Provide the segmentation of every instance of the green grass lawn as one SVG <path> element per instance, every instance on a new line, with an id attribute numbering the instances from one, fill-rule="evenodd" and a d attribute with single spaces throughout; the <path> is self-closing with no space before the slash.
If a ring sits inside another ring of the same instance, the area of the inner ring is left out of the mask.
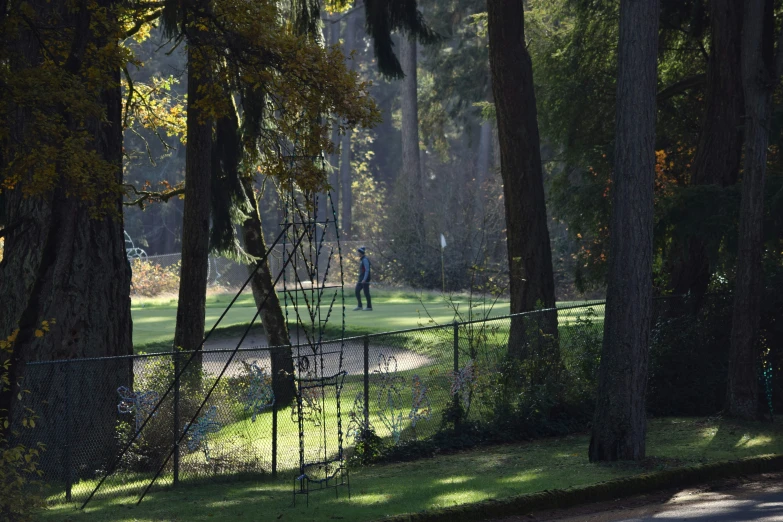
<path id="1" fill-rule="evenodd" d="M 191 485 L 185 483 L 174 490 L 157 489 L 150 493 L 141 505 L 136 506 L 133 497 L 102 499 L 92 502 L 83 513 L 72 504 L 52 506 L 39 517 L 43 521 L 101 522 L 106 521 L 198 521 L 221 520 L 249 521 L 266 520 L 321 521 L 335 520 L 356 521 L 373 520 L 388 515 L 442 507 L 545 490 L 578 486 L 670 467 L 758 455 L 783 452 L 783 423 L 736 423 L 714 419 L 687 419 L 672 418 L 650 420 L 647 446 L 648 460 L 641 464 L 593 465 L 587 459 L 588 436 L 583 435 L 483 448 L 468 452 L 405 463 L 372 466 L 351 470 L 351 500 L 343 491 L 337 500 L 332 492 L 318 492 L 311 495 L 309 509 L 300 496 L 295 507 L 291 506 L 292 479 L 290 475 L 278 480 L 253 481 Z"/>
<path id="2" fill-rule="evenodd" d="M 345 323 L 347 335 L 399 330 L 432 324 L 431 320 L 441 324 L 451 323 L 455 318 L 454 311 L 440 293 L 419 293 L 388 290 L 373 290 L 373 312 L 353 312 L 355 300 L 350 289 L 346 287 L 345 296 Z M 132 308 L 134 345 L 138 351 L 157 351 L 169 348 L 174 334 L 177 299 L 141 298 L 133 300 Z M 256 311 L 252 295 L 243 293 L 220 324 L 215 334 L 225 336 L 241 335 L 245 327 L 252 319 Z M 215 295 L 207 298 L 206 315 L 206 325 L 207 331 L 213 326 L 234 295 Z M 498 301 L 491 310 L 491 316 L 503 316 L 509 313 L 508 301 Z M 467 296 L 454 296 L 454 302 L 465 316 L 469 303 Z M 339 296 L 336 309 L 329 321 L 333 330 L 340 324 L 339 311 Z M 294 323 L 293 308 L 289 307 L 289 322 Z M 561 302 L 558 307 L 579 304 L 574 302 Z M 475 310 L 479 318 L 484 308 L 480 307 Z"/>

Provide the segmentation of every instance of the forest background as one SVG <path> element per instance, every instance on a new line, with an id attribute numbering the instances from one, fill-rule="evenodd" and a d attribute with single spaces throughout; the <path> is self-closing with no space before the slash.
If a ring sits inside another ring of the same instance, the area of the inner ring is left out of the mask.
<path id="1" fill-rule="evenodd" d="M 341 45 L 350 66 L 370 87 L 384 119 L 375 129 L 356 129 L 335 139 L 337 149 L 326 158 L 343 240 L 357 240 L 371 248 L 375 281 L 429 289 L 442 287 L 440 233 L 446 237 L 445 278 L 447 290 L 463 290 L 478 281 L 502 292 L 507 280 L 502 185 L 499 172 L 499 151 L 487 50 L 485 3 L 480 1 L 424 2 L 419 3 L 425 18 L 442 39 L 433 45 L 416 45 L 418 121 L 402 117 L 406 79 L 386 79 L 377 72 L 371 38 L 364 32 L 362 8 L 324 17 L 326 42 Z M 548 221 L 557 299 L 602 295 L 607 267 L 617 56 L 617 2 L 529 1 L 526 27 L 534 70 L 546 183 Z M 662 1 L 659 60 L 655 196 L 656 221 L 655 284 L 657 294 L 688 292 L 688 282 L 677 281 L 678 237 L 686 237 L 697 231 L 705 237 L 712 266 L 709 284 L 727 288 L 732 284 L 740 195 L 737 175 L 726 182 L 728 189 L 702 185 L 692 178 L 705 106 L 711 29 L 706 1 Z M 185 179 L 185 154 L 180 138 L 185 129 L 181 105 L 187 90 L 185 51 L 162 48 L 161 31 L 154 29 L 135 49 L 144 66 L 130 70 L 134 85 L 148 89 L 156 103 L 147 109 L 167 113 L 156 125 L 127 129 L 125 171 L 125 181 L 141 190 L 175 187 Z M 126 206 L 125 231 L 150 256 L 175 253 L 181 251 L 182 200 L 175 197 L 162 204 Z M 783 117 L 779 88 L 775 94 L 768 160 L 768 257 L 780 261 L 780 184 L 783 162 L 780 153 Z M 423 190 L 409 201 L 402 143 L 405 135 L 418 136 Z M 263 227 L 268 238 L 277 235 L 283 212 L 274 185 L 258 183 Z M 415 226 L 405 221 L 411 205 L 419 207 L 426 218 Z"/>

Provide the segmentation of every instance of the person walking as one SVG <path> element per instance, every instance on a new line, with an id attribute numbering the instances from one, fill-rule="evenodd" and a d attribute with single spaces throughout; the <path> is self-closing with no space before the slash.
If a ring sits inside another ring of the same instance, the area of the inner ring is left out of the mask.
<path id="1" fill-rule="evenodd" d="M 366 247 L 362 246 L 357 251 L 360 255 L 359 278 L 355 288 L 355 292 L 358 304 L 354 311 L 372 311 L 370 292 L 371 266 L 369 258 L 365 255 Z M 361 294 L 363 289 L 367 303 L 367 307 L 363 309 Z"/>

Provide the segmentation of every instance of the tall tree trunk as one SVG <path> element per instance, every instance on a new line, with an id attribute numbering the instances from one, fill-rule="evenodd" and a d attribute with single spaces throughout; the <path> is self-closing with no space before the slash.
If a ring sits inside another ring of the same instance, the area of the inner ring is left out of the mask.
<path id="1" fill-rule="evenodd" d="M 115 451 L 116 389 L 120 385 L 132 386 L 132 369 L 128 361 L 102 365 L 100 371 L 89 363 L 74 363 L 55 366 L 25 366 L 29 362 L 132 354 L 130 299 L 130 269 L 125 254 L 121 198 L 106 202 L 110 216 L 96 218 L 92 213 L 99 202 L 82 199 L 78 193 L 69 195 L 68 167 L 59 162 L 52 192 L 42 196 L 25 197 L 21 185 L 6 194 L 5 223 L 25 222 L 23 227 L 11 229 L 6 237 L 4 257 L 0 267 L 0 339 L 5 339 L 14 329 L 20 328 L 8 368 L 12 386 L 0 393 L 0 411 L 7 410 L 10 418 L 18 421 L 24 407 L 31 407 L 38 416 L 32 442 L 43 442 L 49 447 L 42 457 L 42 466 L 51 472 L 50 478 L 63 479 L 55 470 L 61 470 L 63 426 L 69 422 L 73 439 L 87 441 L 77 458 L 90 470 L 97 469 Z M 120 70 L 101 70 L 101 74 L 110 75 L 115 87 L 105 88 L 94 101 L 104 110 L 102 117 L 85 115 L 80 122 L 66 108 L 53 109 L 74 134 L 85 128 L 90 138 L 83 146 L 113 168 L 113 183 L 122 184 L 122 142 Z M 89 64 L 84 63 L 84 48 L 114 45 L 112 35 L 100 30 L 81 30 L 91 25 L 91 9 L 67 10 L 63 4 L 40 1 L 31 3 L 32 10 L 50 23 L 49 17 L 74 30 L 64 44 L 73 50 L 63 67 L 65 74 L 81 81 Z M 42 66 L 44 58 L 34 29 L 23 28 L 11 45 L 20 59 L 12 64 L 22 75 Z M 29 136 L 34 117 L 33 109 L 46 111 L 46 106 L 27 107 L 12 112 L 8 126 L 14 143 L 52 139 L 52 146 L 61 146 L 61 136 Z M 23 387 L 31 392 L 19 403 L 15 384 L 24 377 Z M 54 320 L 50 331 L 40 338 L 36 333 L 43 321 Z M 114 2 L 105 0 L 98 3 L 111 15 Z"/>
<path id="2" fill-rule="evenodd" d="M 341 192 L 339 164 L 338 143 L 340 139 L 338 127 L 338 123 L 334 122 L 331 129 L 331 142 L 336 149 L 328 156 L 328 163 L 331 170 L 329 178 L 331 201 L 327 197 L 324 202 L 326 219 L 333 220 L 339 216 L 340 192 Z M 330 45 L 338 45 L 340 23 L 330 23 L 328 27 L 328 41 Z M 336 222 L 335 226 L 340 224 Z"/>
<path id="3" fill-rule="evenodd" d="M 341 152 L 339 172 L 340 172 L 340 183 L 342 194 L 341 199 L 342 203 L 341 212 L 341 228 L 343 237 L 349 240 L 352 236 L 352 207 L 353 203 L 352 184 L 351 155 L 351 131 L 349 128 L 341 139 Z M 353 50 L 355 43 L 355 38 L 357 27 L 356 20 L 358 20 L 357 15 L 349 15 L 346 19 L 346 27 L 344 36 L 343 51 L 347 58 Z M 349 68 L 352 72 L 355 68 L 355 61 L 349 60 Z"/>
<path id="4" fill-rule="evenodd" d="M 210 200 L 213 128 L 209 113 L 201 106 L 204 102 L 205 92 L 211 81 L 210 63 L 206 51 L 198 45 L 195 37 L 190 38 L 188 50 L 188 90 L 186 164 L 180 284 L 175 331 L 174 347 L 186 350 L 194 350 L 200 347 L 205 333 L 205 306 L 208 269 L 210 214 Z M 200 357 L 195 362 L 200 363 Z"/>
<path id="5" fill-rule="evenodd" d="M 645 458 L 646 415 L 645 403 L 652 305 L 653 195 L 655 158 L 656 86 L 659 9 L 659 0 L 621 0 L 614 165 L 609 267 L 603 343 L 600 362 L 598 395 L 589 450 L 590 461 L 639 460 Z"/>
<path id="6" fill-rule="evenodd" d="M 274 278 L 278 275 L 271 273 L 267 259 L 262 263 L 251 281 L 254 298 L 257 308 L 264 304 L 260 311 L 261 320 L 266 334 L 268 345 L 274 347 L 285 347 L 272 352 L 271 359 L 274 392 L 277 405 L 282 406 L 288 404 L 294 396 L 293 361 L 290 346 L 290 340 L 283 312 L 274 287 Z M 267 249 L 264 239 L 262 225 L 257 200 L 253 191 L 252 180 L 242 179 L 246 195 L 252 205 L 252 212 L 242 225 L 242 230 L 246 253 L 260 260 L 265 254 Z"/>
<path id="7" fill-rule="evenodd" d="M 773 0 L 746 0 L 742 44 L 742 77 L 745 95 L 745 161 L 743 173 L 736 280 L 733 307 L 727 395 L 727 410 L 730 415 L 747 419 L 754 419 L 758 412 L 758 382 L 757 369 L 759 322 L 763 284 L 762 250 L 763 246 L 763 203 L 772 96 L 780 71 L 774 60 L 774 27 Z M 779 47 L 777 63 L 782 62 L 783 48 Z"/>
<path id="8" fill-rule="evenodd" d="M 696 152 L 691 185 L 706 185 L 710 184 L 726 187 L 736 183 L 739 172 L 742 142 L 743 92 L 740 54 L 743 13 L 743 0 L 711 0 L 710 7 L 712 42 L 707 74 L 706 107 Z M 698 235 L 680 240 L 675 239 L 672 249 L 673 258 L 670 287 L 676 295 L 693 294 L 696 308 L 707 290 L 711 274 L 707 245 Z"/>
<path id="9" fill-rule="evenodd" d="M 417 97 L 417 44 L 415 38 L 403 33 L 400 37 L 400 46 L 399 57 L 403 72 L 405 76 L 402 82 L 401 91 L 401 136 L 403 169 L 409 203 L 414 206 L 415 200 L 421 197 L 421 166 L 419 142 L 418 102 Z"/>
<path id="10" fill-rule="evenodd" d="M 509 274 L 510 310 L 512 314 L 534 310 L 539 304 L 546 308 L 555 308 L 555 296 L 551 251 L 547 222 L 535 94 L 533 85 L 532 62 L 526 46 L 524 31 L 524 0 L 503 1 L 487 0 L 490 66 L 492 75 L 493 97 L 496 105 L 501 171 L 503 183 Z M 517 358 L 525 356 L 525 326 L 521 317 L 512 321 L 509 343 L 509 354 Z M 557 313 L 547 313 L 535 330 L 551 335 L 557 334 Z"/>
<path id="11" fill-rule="evenodd" d="M 351 158 L 351 131 L 347 130 L 341 141 L 340 175 L 342 194 L 342 213 L 341 220 L 342 238 L 347 239 L 352 239 L 352 181 Z"/>

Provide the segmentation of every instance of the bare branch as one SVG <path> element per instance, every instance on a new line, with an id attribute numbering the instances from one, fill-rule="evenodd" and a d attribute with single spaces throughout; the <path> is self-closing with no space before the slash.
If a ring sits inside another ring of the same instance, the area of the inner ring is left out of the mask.
<path id="1" fill-rule="evenodd" d="M 136 195 L 140 197 L 131 201 L 123 202 L 123 205 L 128 206 L 138 206 L 143 209 L 145 201 L 154 202 L 154 201 L 167 202 L 172 198 L 185 193 L 184 184 L 168 190 L 160 191 L 154 191 L 140 190 L 130 183 L 122 185 L 131 191 Z"/>
<path id="2" fill-rule="evenodd" d="M 657 102 L 665 101 L 674 96 L 682 93 L 690 89 L 703 86 L 706 82 L 706 74 L 698 74 L 684 79 L 673 84 L 660 91 L 657 95 Z"/>

